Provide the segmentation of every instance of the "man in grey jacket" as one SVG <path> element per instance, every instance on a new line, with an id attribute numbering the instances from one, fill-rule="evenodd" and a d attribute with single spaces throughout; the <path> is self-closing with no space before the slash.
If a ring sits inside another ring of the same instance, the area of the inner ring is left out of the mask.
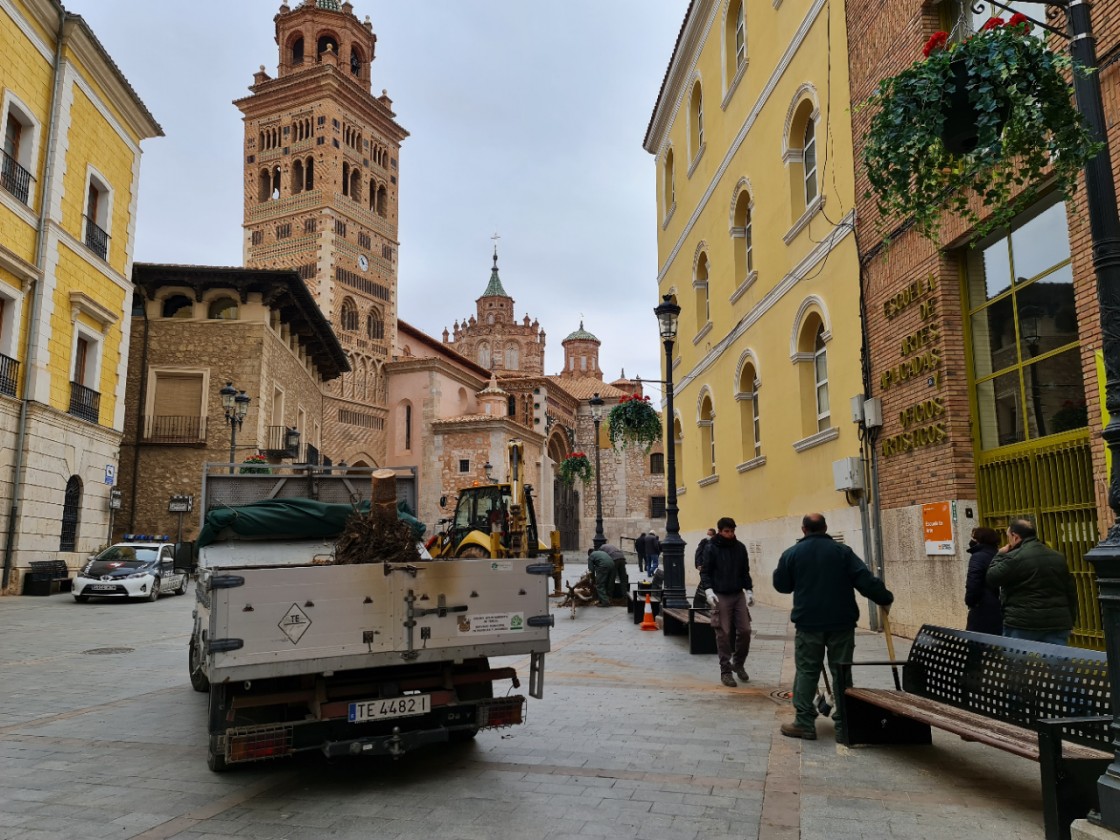
<path id="1" fill-rule="evenodd" d="M 1006 530 L 1008 542 L 994 557 L 986 576 L 987 585 L 1000 588 L 1005 636 L 1013 638 L 1057 644 L 1067 644 L 1071 630 L 1077 618 L 1078 608 L 1076 588 L 1064 555 L 1038 540 L 1036 531 L 1030 519 L 1020 517 L 1011 521 Z"/>

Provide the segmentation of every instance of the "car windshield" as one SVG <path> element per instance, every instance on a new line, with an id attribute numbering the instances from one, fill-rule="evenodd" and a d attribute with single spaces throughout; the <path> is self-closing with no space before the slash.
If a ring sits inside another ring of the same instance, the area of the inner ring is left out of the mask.
<path id="1" fill-rule="evenodd" d="M 130 566 L 139 566 L 144 565 L 155 560 L 159 549 L 155 547 L 131 546 L 111 546 L 95 557 L 96 562 L 110 562 L 119 563 Z"/>

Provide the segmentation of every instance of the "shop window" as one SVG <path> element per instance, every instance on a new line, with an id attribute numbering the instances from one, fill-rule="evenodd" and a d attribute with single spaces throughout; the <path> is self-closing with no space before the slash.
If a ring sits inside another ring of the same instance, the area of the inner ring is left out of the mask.
<path id="1" fill-rule="evenodd" d="M 1058 200 L 1033 209 L 1007 231 L 965 253 L 975 401 L 980 448 L 990 449 L 1087 427 L 1088 422 L 1065 205 Z"/>

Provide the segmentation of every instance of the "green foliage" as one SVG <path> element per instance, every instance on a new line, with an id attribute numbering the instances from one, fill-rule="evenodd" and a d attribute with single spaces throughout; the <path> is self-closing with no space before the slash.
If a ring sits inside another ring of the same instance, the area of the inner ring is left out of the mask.
<path id="1" fill-rule="evenodd" d="M 561 481 L 571 486 L 577 477 L 585 484 L 593 477 L 593 468 L 586 454 L 582 452 L 574 452 L 560 463 L 558 469 L 558 475 Z"/>
<path id="2" fill-rule="evenodd" d="M 876 107 L 862 155 L 881 217 L 880 228 L 889 228 L 911 216 L 921 234 L 937 242 L 943 210 L 962 216 L 978 238 L 1005 225 L 1031 204 L 1050 183 L 1067 199 L 1073 194 L 1081 167 L 1102 149 L 1072 103 L 1067 74 L 1087 72 L 1067 56 L 1049 51 L 1043 40 L 1029 35 L 1029 24 L 1016 15 L 1007 26 L 998 17 L 968 40 L 945 47 L 945 33 L 937 33 L 925 47 L 929 57 L 882 81 L 876 93 L 863 105 Z M 976 116 L 978 143 L 974 151 L 958 156 L 950 155 L 941 139 L 947 107 L 954 88 L 952 61 L 965 63 L 968 97 Z"/>
<path id="3" fill-rule="evenodd" d="M 612 447 L 624 449 L 631 444 L 641 445 L 647 453 L 654 443 L 662 439 L 662 428 L 660 416 L 650 403 L 649 398 L 634 394 L 623 396 L 619 404 L 612 408 L 608 416 L 608 429 Z"/>
<path id="4" fill-rule="evenodd" d="M 246 466 L 242 466 L 238 469 L 240 474 L 270 474 L 270 469 L 266 457 L 259 453 L 247 456 L 242 463 Z"/>

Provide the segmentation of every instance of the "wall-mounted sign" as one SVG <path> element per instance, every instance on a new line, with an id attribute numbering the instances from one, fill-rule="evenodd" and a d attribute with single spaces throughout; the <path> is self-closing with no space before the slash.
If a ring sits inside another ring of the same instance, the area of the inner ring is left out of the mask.
<path id="1" fill-rule="evenodd" d="M 193 511 L 193 495 L 172 495 L 169 500 L 169 504 L 168 511 L 172 513 L 189 513 Z"/>
<path id="2" fill-rule="evenodd" d="M 112 486 L 115 482 L 115 477 L 116 469 L 115 465 L 107 464 L 104 471 L 104 484 Z"/>
<path id="3" fill-rule="evenodd" d="M 930 555 L 952 555 L 956 553 L 955 548 L 953 522 L 951 506 L 949 502 L 941 502 L 922 505 L 922 513 L 925 547 L 925 554 Z"/>

